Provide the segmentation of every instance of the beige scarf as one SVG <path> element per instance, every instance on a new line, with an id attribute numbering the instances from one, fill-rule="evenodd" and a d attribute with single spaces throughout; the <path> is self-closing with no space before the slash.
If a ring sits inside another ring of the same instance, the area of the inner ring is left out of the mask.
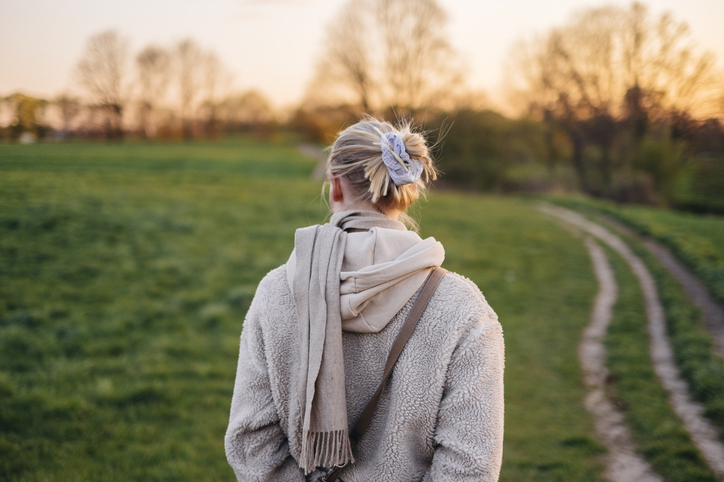
<path id="1" fill-rule="evenodd" d="M 388 234 L 388 239 L 400 239 L 400 236 L 386 230 L 407 231 L 403 224 L 381 214 L 370 211 L 346 211 L 334 215 L 328 224 L 298 229 L 295 236 L 295 249 L 288 264 L 288 273 L 299 321 L 300 351 L 301 356 L 299 390 L 303 430 L 300 466 L 308 474 L 316 468 L 354 462 L 348 432 L 342 345 L 342 317 L 346 318 L 345 331 L 374 332 L 381 330 L 389 320 L 410 298 L 423 282 L 430 268 L 441 264 L 444 257 L 443 247 L 432 238 L 421 240 L 413 233 L 404 233 L 416 237 L 410 247 L 397 257 L 397 261 L 368 266 L 358 271 L 342 271 L 348 237 L 347 230 L 366 231 L 376 228 Z M 375 303 L 383 305 L 385 309 L 375 311 L 378 316 L 364 316 L 365 307 Z"/>

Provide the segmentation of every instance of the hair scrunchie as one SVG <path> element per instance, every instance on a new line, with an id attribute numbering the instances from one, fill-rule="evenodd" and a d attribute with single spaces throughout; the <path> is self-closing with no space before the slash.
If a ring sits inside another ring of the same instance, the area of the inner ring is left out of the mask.
<path id="1" fill-rule="evenodd" d="M 404 142 L 398 133 L 390 132 L 383 135 L 381 139 L 382 159 L 389 172 L 391 178 L 396 186 L 400 186 L 413 183 L 420 179 L 421 174 L 424 168 L 422 163 L 418 160 L 412 160 L 406 151 Z"/>

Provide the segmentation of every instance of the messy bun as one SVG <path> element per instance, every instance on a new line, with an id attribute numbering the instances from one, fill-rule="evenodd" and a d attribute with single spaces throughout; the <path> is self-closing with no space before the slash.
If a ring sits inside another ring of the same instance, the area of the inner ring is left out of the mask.
<path id="1" fill-rule="evenodd" d="M 426 141 L 422 134 L 413 131 L 410 122 L 405 122 L 397 128 L 387 122 L 378 120 L 367 115 L 364 119 L 340 132 L 332 147 L 327 163 L 327 178 L 344 177 L 354 189 L 358 199 L 370 202 L 383 212 L 390 210 L 399 210 L 403 212 L 425 192 L 427 183 L 436 179 L 437 175 Z M 421 164 L 421 176 L 413 181 L 400 185 L 395 183 L 383 158 L 383 143 L 387 144 L 384 136 L 391 133 L 396 134 L 404 145 L 404 151 L 411 160 Z"/>

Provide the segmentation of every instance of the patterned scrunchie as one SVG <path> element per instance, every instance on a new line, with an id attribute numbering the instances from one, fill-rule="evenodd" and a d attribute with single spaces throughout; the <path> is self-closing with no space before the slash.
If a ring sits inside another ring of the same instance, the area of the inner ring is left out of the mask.
<path id="1" fill-rule="evenodd" d="M 381 139 L 382 157 L 384 163 L 387 168 L 391 178 L 396 186 L 400 186 L 413 183 L 419 180 L 424 167 L 420 161 L 411 159 L 406 151 L 404 141 L 397 133 L 391 132 L 383 135 Z"/>

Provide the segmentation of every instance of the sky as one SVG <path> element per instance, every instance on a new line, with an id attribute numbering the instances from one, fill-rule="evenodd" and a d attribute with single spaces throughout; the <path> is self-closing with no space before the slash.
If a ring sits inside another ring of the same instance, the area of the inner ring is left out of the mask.
<path id="1" fill-rule="evenodd" d="M 150 43 L 167 46 L 187 37 L 194 38 L 203 48 L 215 51 L 233 73 L 236 89 L 258 89 L 279 107 L 291 105 L 300 100 L 313 74 L 315 63 L 321 55 L 325 29 L 347 0 L 90 0 L 0 0 L 0 96 L 20 91 L 33 95 L 51 97 L 60 92 L 74 90 L 73 68 L 83 52 L 86 40 L 92 35 L 113 28 L 130 40 L 133 54 Z M 503 63 L 513 43 L 563 24 L 576 10 L 607 4 L 629 5 L 629 1 L 553 0 L 437 0 L 449 14 L 448 36 L 467 66 L 469 88 L 485 91 L 494 103 L 505 81 Z M 687 22 L 699 46 L 716 54 L 719 66 L 724 66 L 724 0 L 647 0 L 646 4 L 655 16 L 669 10 L 677 20 Z"/>

